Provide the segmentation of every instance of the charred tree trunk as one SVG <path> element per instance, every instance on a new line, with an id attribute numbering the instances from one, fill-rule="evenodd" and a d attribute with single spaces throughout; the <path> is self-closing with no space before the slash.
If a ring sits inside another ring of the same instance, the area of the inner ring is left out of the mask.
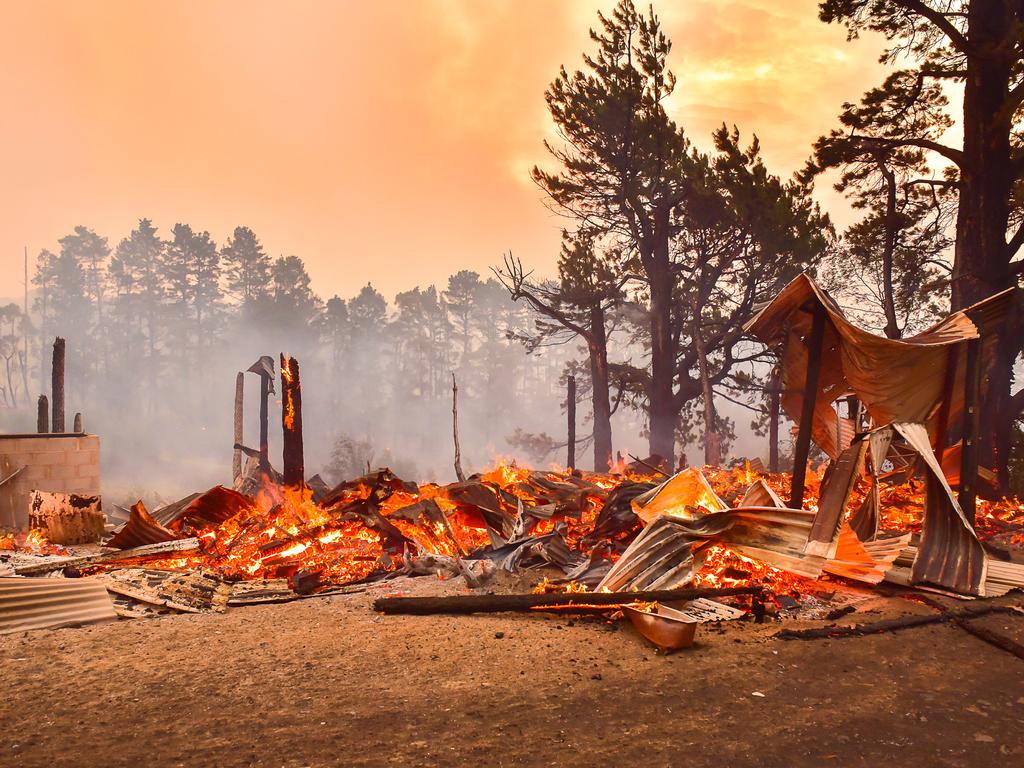
<path id="1" fill-rule="evenodd" d="M 972 47 L 984 55 L 967 56 L 967 75 L 964 81 L 963 128 L 963 155 L 960 165 L 959 194 L 952 287 L 952 308 L 961 309 L 1015 284 L 1008 264 L 1013 255 L 1006 243 L 1010 204 L 1017 166 L 1013 160 L 1010 139 L 1015 111 L 1009 101 L 1017 48 L 1010 37 L 1018 28 L 1020 12 L 1009 3 L 973 3 L 968 6 L 967 35 Z M 1019 311 L 1000 329 L 1000 341 L 990 373 L 981 431 L 986 438 L 982 447 L 983 463 L 994 465 L 1001 487 L 1007 483 L 1007 465 L 1013 422 L 1009 407 L 1014 360 L 1020 351 L 1023 329 Z"/>
<path id="2" fill-rule="evenodd" d="M 695 301 L 691 304 L 692 322 L 692 337 L 697 357 L 703 403 L 704 433 L 704 464 L 715 467 L 721 465 L 721 441 L 717 426 L 717 416 L 714 404 L 714 396 L 702 330 L 700 326 L 701 317 L 700 308 Z"/>
<path id="3" fill-rule="evenodd" d="M 54 342 L 52 355 L 51 382 L 52 411 L 51 428 L 53 433 L 63 433 L 65 429 L 65 340 L 58 336 Z"/>
<path id="4" fill-rule="evenodd" d="M 576 442 L 576 382 L 575 377 L 569 375 L 567 384 L 567 468 L 571 470 L 575 468 L 576 462 L 575 452 Z"/>
<path id="5" fill-rule="evenodd" d="M 670 468 L 674 465 L 676 412 L 673 388 L 675 377 L 675 349 L 673 344 L 672 321 L 671 317 L 673 284 L 668 244 L 668 211 L 658 211 L 655 216 L 655 245 L 646 261 L 646 269 L 649 280 L 650 300 L 651 368 L 650 389 L 648 393 L 649 405 L 649 454 L 662 457 Z"/>
<path id="6" fill-rule="evenodd" d="M 238 372 L 236 378 L 233 419 L 233 428 L 234 446 L 242 445 L 244 436 L 244 376 L 243 372 Z M 236 446 L 233 450 L 232 465 L 232 477 L 234 482 L 238 481 L 242 473 L 242 451 Z"/>
<path id="7" fill-rule="evenodd" d="M 889 339 L 900 339 L 902 334 L 896 315 L 893 279 L 894 257 L 899 226 L 898 222 L 896 181 L 894 173 L 882 163 L 878 164 L 885 179 L 886 187 L 886 212 L 884 228 L 884 238 L 882 258 L 883 306 L 886 321 L 884 332 Z"/>
<path id="8" fill-rule="evenodd" d="M 606 472 L 612 463 L 612 437 L 609 374 L 607 354 L 607 341 L 604 310 L 599 303 L 590 308 L 590 323 L 591 337 L 588 344 L 592 387 L 591 399 L 593 415 L 594 453 L 594 472 Z"/>
<path id="9" fill-rule="evenodd" d="M 280 363 L 282 394 L 283 469 L 283 481 L 286 486 L 301 486 L 304 482 L 304 468 L 300 374 L 298 360 L 281 353 Z"/>
<path id="10" fill-rule="evenodd" d="M 40 395 L 38 399 L 37 412 L 37 432 L 41 434 L 49 433 L 49 405 L 47 395 Z"/>

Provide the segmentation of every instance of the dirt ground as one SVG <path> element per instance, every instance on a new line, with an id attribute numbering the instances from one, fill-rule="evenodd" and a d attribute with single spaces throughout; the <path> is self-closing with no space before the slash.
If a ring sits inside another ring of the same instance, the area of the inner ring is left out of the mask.
<path id="1" fill-rule="evenodd" d="M 1024 662 L 949 624 L 854 639 L 785 642 L 769 636 L 781 626 L 737 622 L 700 628 L 696 647 L 661 656 L 629 627 L 592 618 L 504 614 L 462 617 L 377 616 L 370 607 L 373 597 L 396 591 L 393 585 L 378 585 L 365 594 L 315 598 L 293 603 L 231 609 L 224 615 L 182 615 L 0 637 L 0 766 L 588 766 L 879 766 L 1011 766 L 1024 761 Z M 1019 640 L 1024 639 L 1024 617 L 992 614 L 979 622 Z M 931 610 L 897 598 L 871 615 L 853 614 L 848 621 L 871 621 L 886 613 Z"/>

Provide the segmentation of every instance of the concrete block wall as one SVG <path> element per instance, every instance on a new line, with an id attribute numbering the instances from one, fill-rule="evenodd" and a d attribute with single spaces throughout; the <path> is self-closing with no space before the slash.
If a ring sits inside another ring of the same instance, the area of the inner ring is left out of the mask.
<path id="1" fill-rule="evenodd" d="M 0 481 L 21 467 L 25 467 L 17 477 L 0 487 L 0 528 L 21 530 L 28 526 L 28 495 L 31 490 L 96 495 L 101 494 L 100 473 L 100 443 L 97 435 L 59 434 L 44 435 L 0 435 Z"/>

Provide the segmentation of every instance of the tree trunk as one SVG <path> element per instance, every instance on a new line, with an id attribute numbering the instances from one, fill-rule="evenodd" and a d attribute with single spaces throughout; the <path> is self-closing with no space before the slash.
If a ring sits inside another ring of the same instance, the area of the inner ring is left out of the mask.
<path id="1" fill-rule="evenodd" d="M 898 230 L 896 181 L 893 172 L 880 163 L 881 171 L 886 181 L 886 212 L 884 228 L 884 240 L 882 258 L 882 279 L 883 307 L 886 320 L 884 332 L 889 339 L 898 339 L 902 336 L 896 315 L 893 282 L 893 264 Z"/>
<path id="2" fill-rule="evenodd" d="M 668 212 L 659 212 L 655 215 L 656 243 L 649 259 L 648 276 L 650 295 L 651 371 L 649 398 L 649 451 L 652 456 L 659 456 L 666 461 L 669 468 L 674 466 L 674 458 L 676 414 L 673 391 L 675 375 L 675 350 L 672 341 L 671 316 L 673 290 L 667 228 Z"/>
<path id="3" fill-rule="evenodd" d="M 612 464 L 612 436 L 608 362 L 607 357 L 607 342 L 604 311 L 600 304 L 594 304 L 590 310 L 590 322 L 591 338 L 588 344 L 592 385 L 593 434 L 594 438 L 594 472 L 606 472 Z"/>
<path id="4" fill-rule="evenodd" d="M 952 289 L 952 308 L 960 309 L 1013 285 L 1008 267 L 1011 256 L 1006 240 L 1014 173 L 1010 145 L 1013 111 L 1006 108 L 1013 68 L 1013 46 L 1007 46 L 1007 38 L 1015 27 L 1015 14 L 1010 4 L 973 2 L 968 6 L 968 36 L 972 46 L 985 54 L 968 57 L 964 91 L 963 120 L 963 158 L 961 166 Z M 1000 341 L 989 377 L 981 434 L 990 437 L 982 447 L 982 463 L 994 466 L 1001 486 L 1006 487 L 1007 465 L 1013 421 L 1008 415 L 1014 361 L 1021 348 L 1021 319 L 1017 313 L 1000 330 Z M 1001 45 L 1007 53 L 997 53 Z"/>
<path id="5" fill-rule="evenodd" d="M 692 337 L 697 356 L 703 403 L 704 429 L 704 463 L 709 466 L 716 467 L 721 465 L 721 447 L 720 436 L 717 429 L 717 416 L 715 410 L 713 388 L 710 378 L 706 350 L 700 325 L 701 321 L 700 309 L 695 300 L 691 303 L 692 323 Z"/>

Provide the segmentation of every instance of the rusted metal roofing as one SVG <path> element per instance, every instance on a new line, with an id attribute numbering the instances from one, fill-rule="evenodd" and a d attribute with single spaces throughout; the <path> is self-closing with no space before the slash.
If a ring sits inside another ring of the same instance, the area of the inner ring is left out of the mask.
<path id="1" fill-rule="evenodd" d="M 154 544 L 181 538 L 180 534 L 163 527 L 147 510 L 141 500 L 131 507 L 129 518 L 106 544 L 106 546 L 122 549 L 140 546 L 147 544 Z"/>
<path id="2" fill-rule="evenodd" d="M 65 627 L 110 621 L 117 618 L 112 601 L 105 587 L 100 581 L 92 579 L 35 578 L 15 577 L 0 577 L 0 634 L 37 629 Z"/>

